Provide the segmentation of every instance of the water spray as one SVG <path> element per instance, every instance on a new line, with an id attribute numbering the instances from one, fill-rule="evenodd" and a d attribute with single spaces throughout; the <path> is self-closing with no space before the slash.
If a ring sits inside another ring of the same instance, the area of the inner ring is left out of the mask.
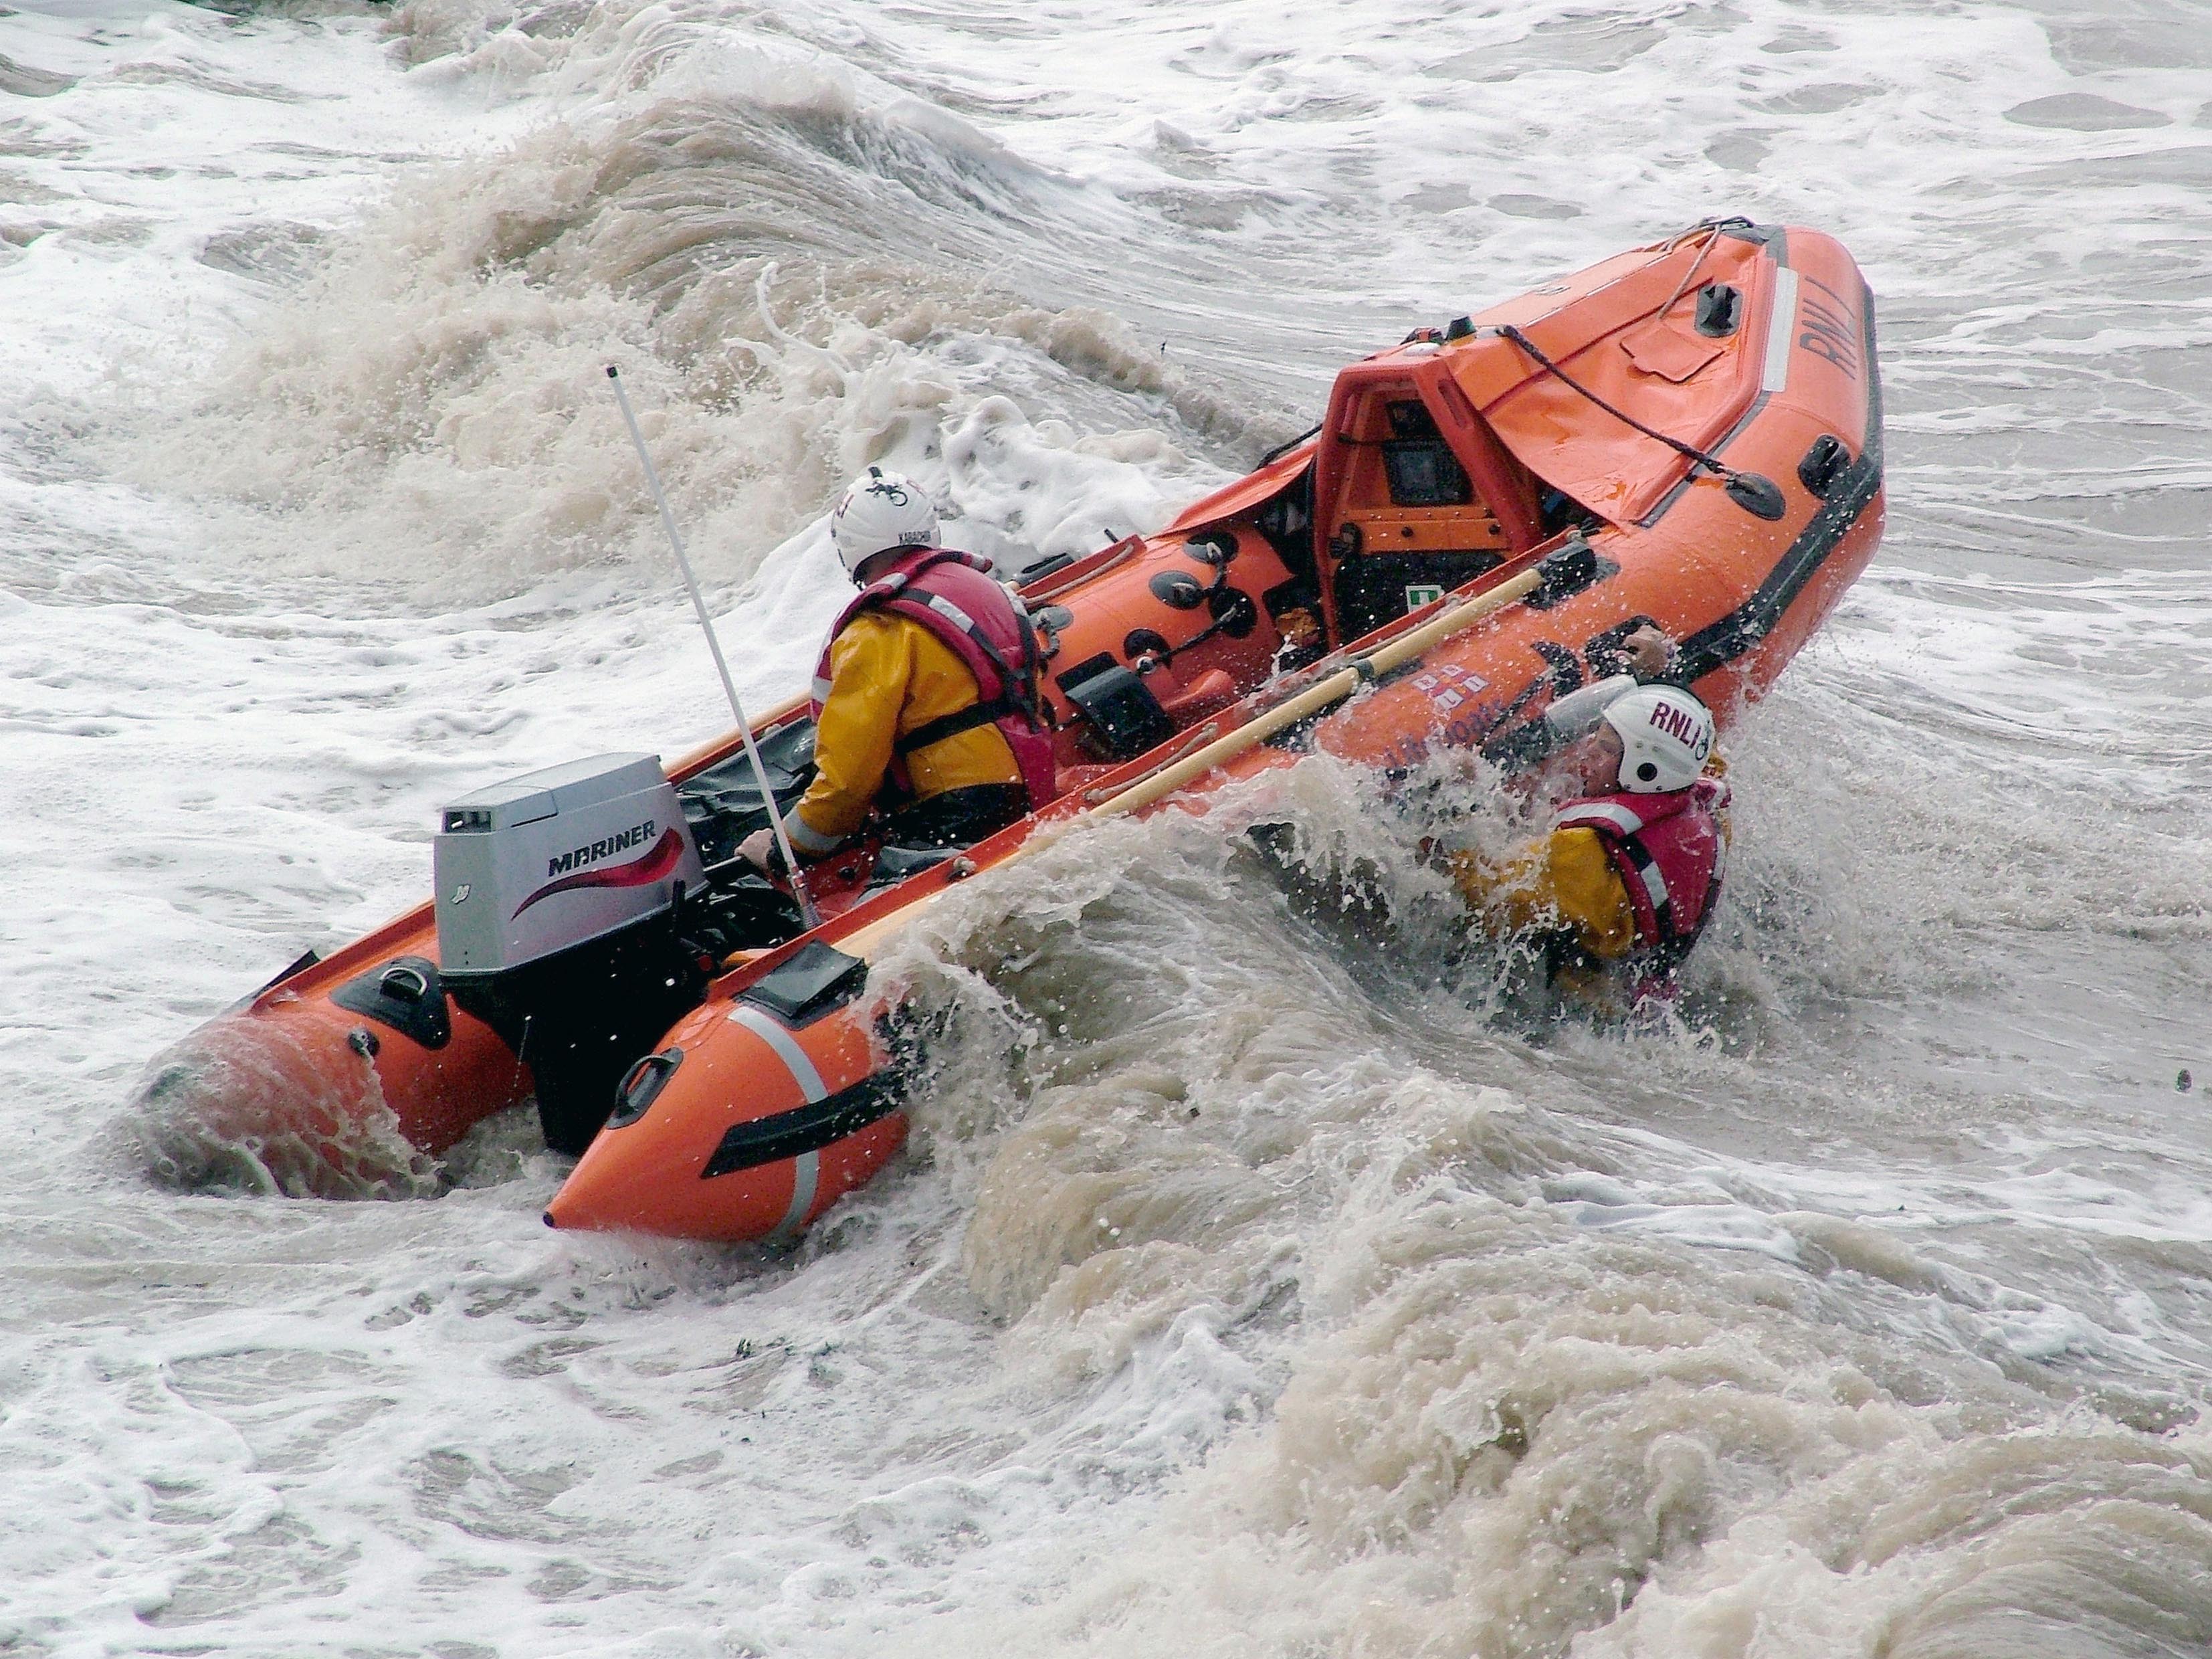
<path id="1" fill-rule="evenodd" d="M 812 902 L 750 725 L 746 718 L 671 508 L 616 367 L 611 364 L 605 368 L 638 453 L 696 615 L 706 637 L 763 801 L 772 830 L 805 924 L 811 930 L 822 921 Z"/>

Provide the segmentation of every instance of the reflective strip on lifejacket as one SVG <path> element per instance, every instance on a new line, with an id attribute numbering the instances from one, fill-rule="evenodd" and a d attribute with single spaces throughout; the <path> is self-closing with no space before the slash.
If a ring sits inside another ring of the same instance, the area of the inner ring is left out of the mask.
<path id="1" fill-rule="evenodd" d="M 1638 878 L 1650 902 L 1650 936 L 1644 940 L 1645 946 L 1662 946 L 1678 938 L 1677 919 L 1672 905 L 1669 888 L 1656 859 L 1637 836 L 1629 833 L 1611 843 L 1617 866 Z M 1641 914 L 1638 917 L 1638 932 L 1644 931 Z"/>
<path id="2" fill-rule="evenodd" d="M 1554 822 L 1557 827 L 1569 827 L 1596 817 L 1626 835 L 1636 835 L 1646 826 L 1643 817 L 1617 803 L 1606 801 L 1584 801 L 1564 810 Z"/>
<path id="3" fill-rule="evenodd" d="M 954 603 L 940 595 L 932 593 L 926 595 L 926 601 L 929 607 L 979 641 L 983 641 L 982 632 L 972 617 Z M 997 654 L 994 648 L 991 654 Z"/>
<path id="4" fill-rule="evenodd" d="M 814 678 L 811 683 L 811 700 L 817 706 L 826 702 L 833 688 L 832 679 L 825 676 Z"/>
<path id="5" fill-rule="evenodd" d="M 727 1018 L 758 1036 L 779 1058 L 801 1090 L 806 1103 L 814 1104 L 827 1097 L 828 1091 L 814 1063 L 788 1030 L 764 1012 L 740 1001 L 732 1007 Z M 770 1240 L 781 1243 L 798 1230 L 813 1204 L 818 1187 L 819 1152 L 809 1152 L 793 1158 L 793 1194 L 787 1212 Z"/>

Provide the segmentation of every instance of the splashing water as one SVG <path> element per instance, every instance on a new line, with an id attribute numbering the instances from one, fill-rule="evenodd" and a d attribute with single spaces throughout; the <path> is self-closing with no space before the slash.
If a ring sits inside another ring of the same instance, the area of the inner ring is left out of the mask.
<path id="1" fill-rule="evenodd" d="M 0 1644 L 31 1653 L 1157 1654 L 2151 1656 L 2212 1649 L 2212 1443 L 2205 1428 L 2212 1129 L 2176 1072 L 2203 1069 L 2208 676 L 2205 40 L 2197 6 L 1048 6 L 300 0 L 216 12 L 155 0 L 76 0 L 0 18 L 0 659 L 1 896 L 0 1057 L 10 1128 Z M 537 1217 L 563 1170 L 514 1113 L 434 1163 L 370 1133 L 346 1205 L 305 1197 L 283 1133 L 208 1115 L 204 1056 L 144 1064 L 280 963 L 418 901 L 436 806 L 495 778 L 605 749 L 682 750 L 721 722 L 601 371 L 621 362 L 752 700 L 795 691 L 842 595 L 818 515 L 850 471 L 884 460 L 924 479 L 965 542 L 1010 565 L 1151 527 L 1310 422 L 1347 356 L 1722 211 L 1819 224 L 1852 246 L 1878 292 L 1891 414 L 1891 523 L 1882 559 L 1729 745 L 1738 813 L 1729 887 L 1674 1024 L 1647 1031 L 1516 1019 L 1416 848 L 1439 813 L 1493 839 L 1526 827 L 1462 782 L 1421 816 L 1324 761 L 1292 768 L 1207 817 L 1093 825 L 947 896 L 886 969 L 939 1024 L 908 1156 L 785 1255 L 548 1233 Z M 1311 878 L 1284 877 L 1244 830 L 1289 821 Z"/>

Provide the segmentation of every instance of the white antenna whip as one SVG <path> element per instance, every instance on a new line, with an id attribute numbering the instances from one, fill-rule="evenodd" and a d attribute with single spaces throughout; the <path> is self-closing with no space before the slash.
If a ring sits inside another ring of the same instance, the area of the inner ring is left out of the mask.
<path id="1" fill-rule="evenodd" d="M 640 458 L 696 614 L 706 637 L 763 801 L 771 826 L 804 921 L 810 930 L 822 921 L 811 901 L 799 860 L 795 855 L 751 729 L 744 711 L 664 490 L 616 367 L 611 364 L 606 370 Z"/>

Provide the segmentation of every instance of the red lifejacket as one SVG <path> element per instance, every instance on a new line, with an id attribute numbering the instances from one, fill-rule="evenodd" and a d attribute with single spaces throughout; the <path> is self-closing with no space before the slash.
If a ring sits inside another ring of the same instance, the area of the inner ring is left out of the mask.
<path id="1" fill-rule="evenodd" d="M 811 711 L 818 722 L 830 685 L 830 647 L 855 617 L 872 610 L 887 611 L 918 622 L 955 653 L 976 679 L 980 700 L 969 708 L 927 723 L 896 739 L 892 781 L 908 789 L 904 756 L 983 724 L 995 724 L 1013 754 L 1033 811 L 1055 798 L 1056 770 L 1049 726 L 1038 696 L 1040 663 L 1033 626 L 1017 597 L 989 575 L 987 560 L 951 550 L 917 548 L 902 555 L 880 578 L 863 589 L 840 615 L 830 631 L 812 684 Z"/>
<path id="2" fill-rule="evenodd" d="M 1717 902 L 1723 874 L 1726 840 L 1717 815 L 1728 801 L 1728 786 L 1717 779 L 1700 778 L 1686 789 L 1658 794 L 1623 793 L 1576 800 L 1562 808 L 1553 820 L 1554 829 L 1586 828 L 1596 832 L 1627 890 L 1638 939 L 1627 963 L 1638 976 L 1638 995 L 1664 991 L 1701 933 Z"/>

